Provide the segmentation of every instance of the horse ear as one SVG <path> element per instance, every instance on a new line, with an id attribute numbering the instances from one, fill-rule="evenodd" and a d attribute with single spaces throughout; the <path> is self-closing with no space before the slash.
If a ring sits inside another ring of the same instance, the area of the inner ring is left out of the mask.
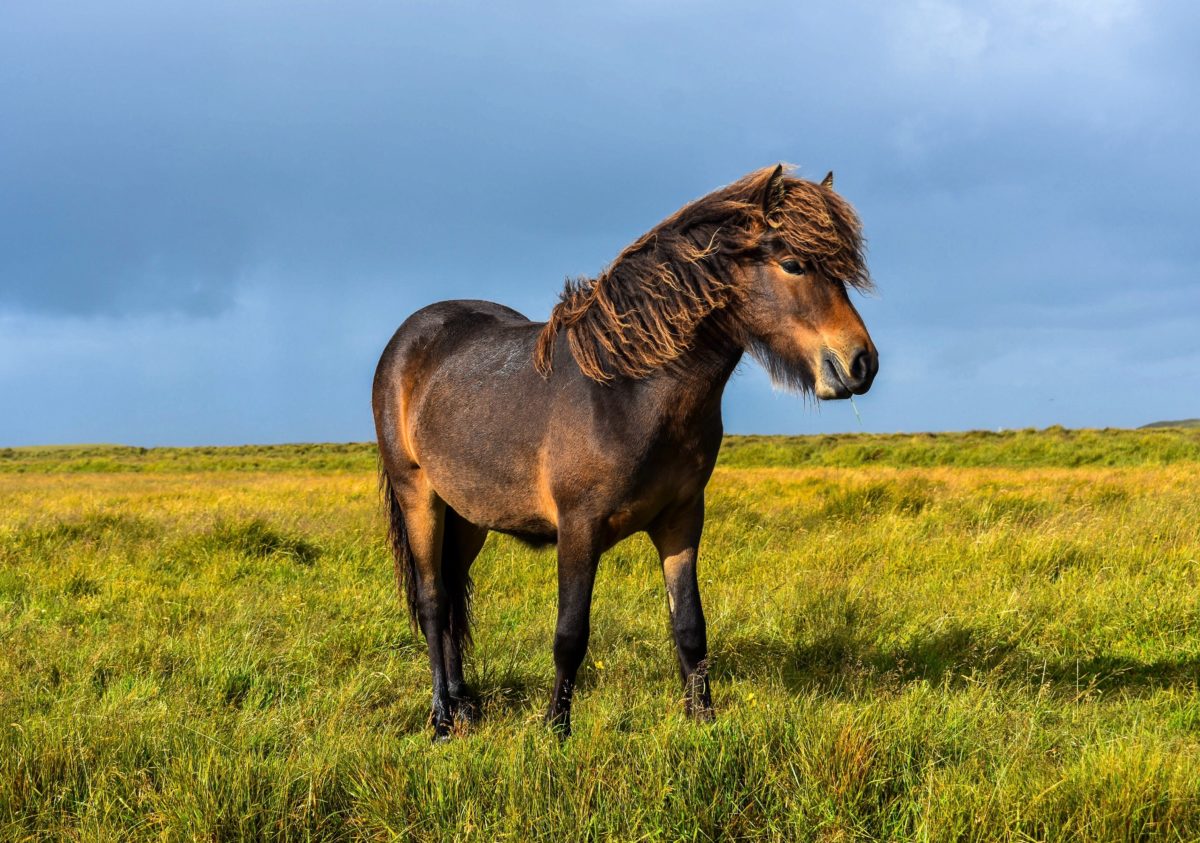
<path id="1" fill-rule="evenodd" d="M 829 171 L 821 182 L 820 185 L 825 188 L 832 189 L 834 182 L 834 175 L 832 171 Z"/>
<path id="2" fill-rule="evenodd" d="M 785 191 L 784 176 L 784 166 L 780 163 L 774 170 L 768 180 L 763 193 L 763 213 L 768 225 L 772 228 L 778 228 L 781 223 L 777 214 L 783 203 Z"/>

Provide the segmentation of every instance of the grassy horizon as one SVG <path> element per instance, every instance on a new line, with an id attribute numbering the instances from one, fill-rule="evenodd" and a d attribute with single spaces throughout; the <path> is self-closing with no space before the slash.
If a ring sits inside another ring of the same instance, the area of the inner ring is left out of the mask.
<path id="1" fill-rule="evenodd" d="M 1044 429 L 926 433 L 777 435 L 732 434 L 725 437 L 718 465 L 729 468 L 885 465 L 899 467 L 963 466 L 1046 467 L 1160 465 L 1200 461 L 1200 428 L 1068 429 L 1056 426 Z M 146 447 L 111 444 L 52 445 L 0 447 L 0 473 L 60 473 L 258 471 L 351 472 L 373 470 L 378 452 L 373 442 L 176 447 Z"/>
<path id="2" fill-rule="evenodd" d="M 202 449 L 0 451 L 0 839 L 363 839 L 1200 840 L 1200 435 L 1193 431 L 1050 431 L 999 434 L 729 438 L 710 487 L 700 577 L 710 627 L 717 723 L 699 727 L 682 716 L 659 566 L 644 536 L 622 543 L 602 559 L 573 737 L 561 746 L 539 722 L 553 673 L 554 555 L 492 535 L 476 566 L 476 646 L 467 675 L 483 696 L 483 720 L 446 747 L 429 745 L 425 647 L 409 628 L 391 578 L 369 445 Z"/>

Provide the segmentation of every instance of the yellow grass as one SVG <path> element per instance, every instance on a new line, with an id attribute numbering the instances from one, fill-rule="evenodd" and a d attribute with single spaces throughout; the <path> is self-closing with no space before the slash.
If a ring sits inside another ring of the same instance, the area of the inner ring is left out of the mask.
<path id="1" fill-rule="evenodd" d="M 448 747 L 429 746 L 426 660 L 395 595 L 373 474 L 363 469 L 307 471 L 299 464 L 270 471 L 0 473 L 0 838 L 156 838 L 685 839 L 1200 839 L 1200 463 L 1106 467 L 720 467 L 712 481 L 701 574 L 713 654 L 717 724 L 701 727 L 683 720 L 658 564 L 644 537 L 617 546 L 602 563 L 573 737 L 561 747 L 539 723 L 552 672 L 553 554 L 493 536 L 477 564 L 477 648 L 467 672 L 484 697 L 483 721 Z"/>

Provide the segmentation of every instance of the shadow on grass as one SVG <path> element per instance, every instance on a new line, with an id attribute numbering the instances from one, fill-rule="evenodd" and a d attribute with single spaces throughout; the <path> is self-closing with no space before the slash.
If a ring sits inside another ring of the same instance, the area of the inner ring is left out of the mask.
<path id="1" fill-rule="evenodd" d="M 226 550 L 251 559 L 265 559 L 277 556 L 290 559 L 303 566 L 311 566 L 321 554 L 321 548 L 303 537 L 285 533 L 272 527 L 260 518 L 243 522 L 220 522 L 201 541 L 201 546 L 211 550 Z"/>
<path id="2" fill-rule="evenodd" d="M 15 531 L 0 542 L 0 560 L 11 557 L 14 562 L 20 558 L 35 559 L 58 553 L 73 545 L 97 546 L 118 543 L 133 544 L 157 537 L 161 532 L 159 525 L 140 517 L 123 514 L 94 512 L 83 516 L 63 519 L 47 523 L 31 523 Z"/>
<path id="3" fill-rule="evenodd" d="M 1200 654 L 1145 661 L 1102 654 L 1043 661 L 1022 650 L 1017 642 L 996 638 L 993 632 L 965 625 L 953 625 L 930 631 L 893 646 L 879 646 L 877 638 L 887 638 L 877 626 L 847 624 L 825 630 L 822 635 L 791 639 L 728 636 L 714 640 L 712 676 L 718 696 L 722 685 L 737 679 L 760 684 L 779 682 L 792 694 L 816 694 L 848 700 L 901 693 L 908 686 L 921 681 L 948 690 L 982 686 L 994 689 L 1042 689 L 1067 702 L 1118 692 L 1138 695 L 1168 688 L 1200 691 Z M 481 722 L 509 717 L 528 719 L 540 717 L 546 705 L 553 673 L 522 670 L 519 666 L 473 661 L 469 675 Z M 585 667 L 579 677 L 581 691 L 605 681 Z M 428 725 L 423 717 L 409 716 L 406 724 L 419 731 Z M 668 653 L 663 651 L 663 670 L 675 675 Z M 427 698 L 422 694 L 414 711 L 426 711 Z"/>
<path id="4" fill-rule="evenodd" d="M 479 670 L 470 687 L 480 707 L 482 720 L 507 715 L 531 714 L 542 710 L 549 692 L 548 678 L 511 670 L 496 672 L 488 670 L 486 665 L 479 665 Z"/>
<path id="5" fill-rule="evenodd" d="M 1148 691 L 1172 688 L 1200 690 L 1200 655 L 1153 660 L 1148 662 L 1113 656 L 1093 656 L 1077 660 L 1066 659 L 1046 665 L 1046 681 L 1059 686 L 1073 687 L 1081 690 L 1092 689 L 1103 691 L 1121 690 Z"/>
<path id="6" fill-rule="evenodd" d="M 1050 692 L 1070 698 L 1117 691 L 1140 694 L 1167 688 L 1200 689 L 1200 654 L 1144 661 L 1125 657 L 1090 654 L 1045 661 L 1021 649 L 1016 642 L 996 638 L 987 631 L 967 626 L 951 626 L 922 635 L 895 646 L 881 646 L 874 641 L 872 629 L 835 628 L 813 639 L 732 639 L 714 646 L 714 679 L 777 680 L 794 693 L 809 692 L 848 697 L 899 690 L 918 680 L 949 688 L 983 685 L 1015 687 L 1046 687 Z"/>

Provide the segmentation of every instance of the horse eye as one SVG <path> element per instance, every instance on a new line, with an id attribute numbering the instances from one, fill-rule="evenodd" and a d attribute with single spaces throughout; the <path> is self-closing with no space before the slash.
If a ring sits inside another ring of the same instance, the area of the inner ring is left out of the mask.
<path id="1" fill-rule="evenodd" d="M 804 267 L 799 261 L 792 259 L 781 261 L 780 265 L 787 273 L 795 275 L 804 275 Z"/>

